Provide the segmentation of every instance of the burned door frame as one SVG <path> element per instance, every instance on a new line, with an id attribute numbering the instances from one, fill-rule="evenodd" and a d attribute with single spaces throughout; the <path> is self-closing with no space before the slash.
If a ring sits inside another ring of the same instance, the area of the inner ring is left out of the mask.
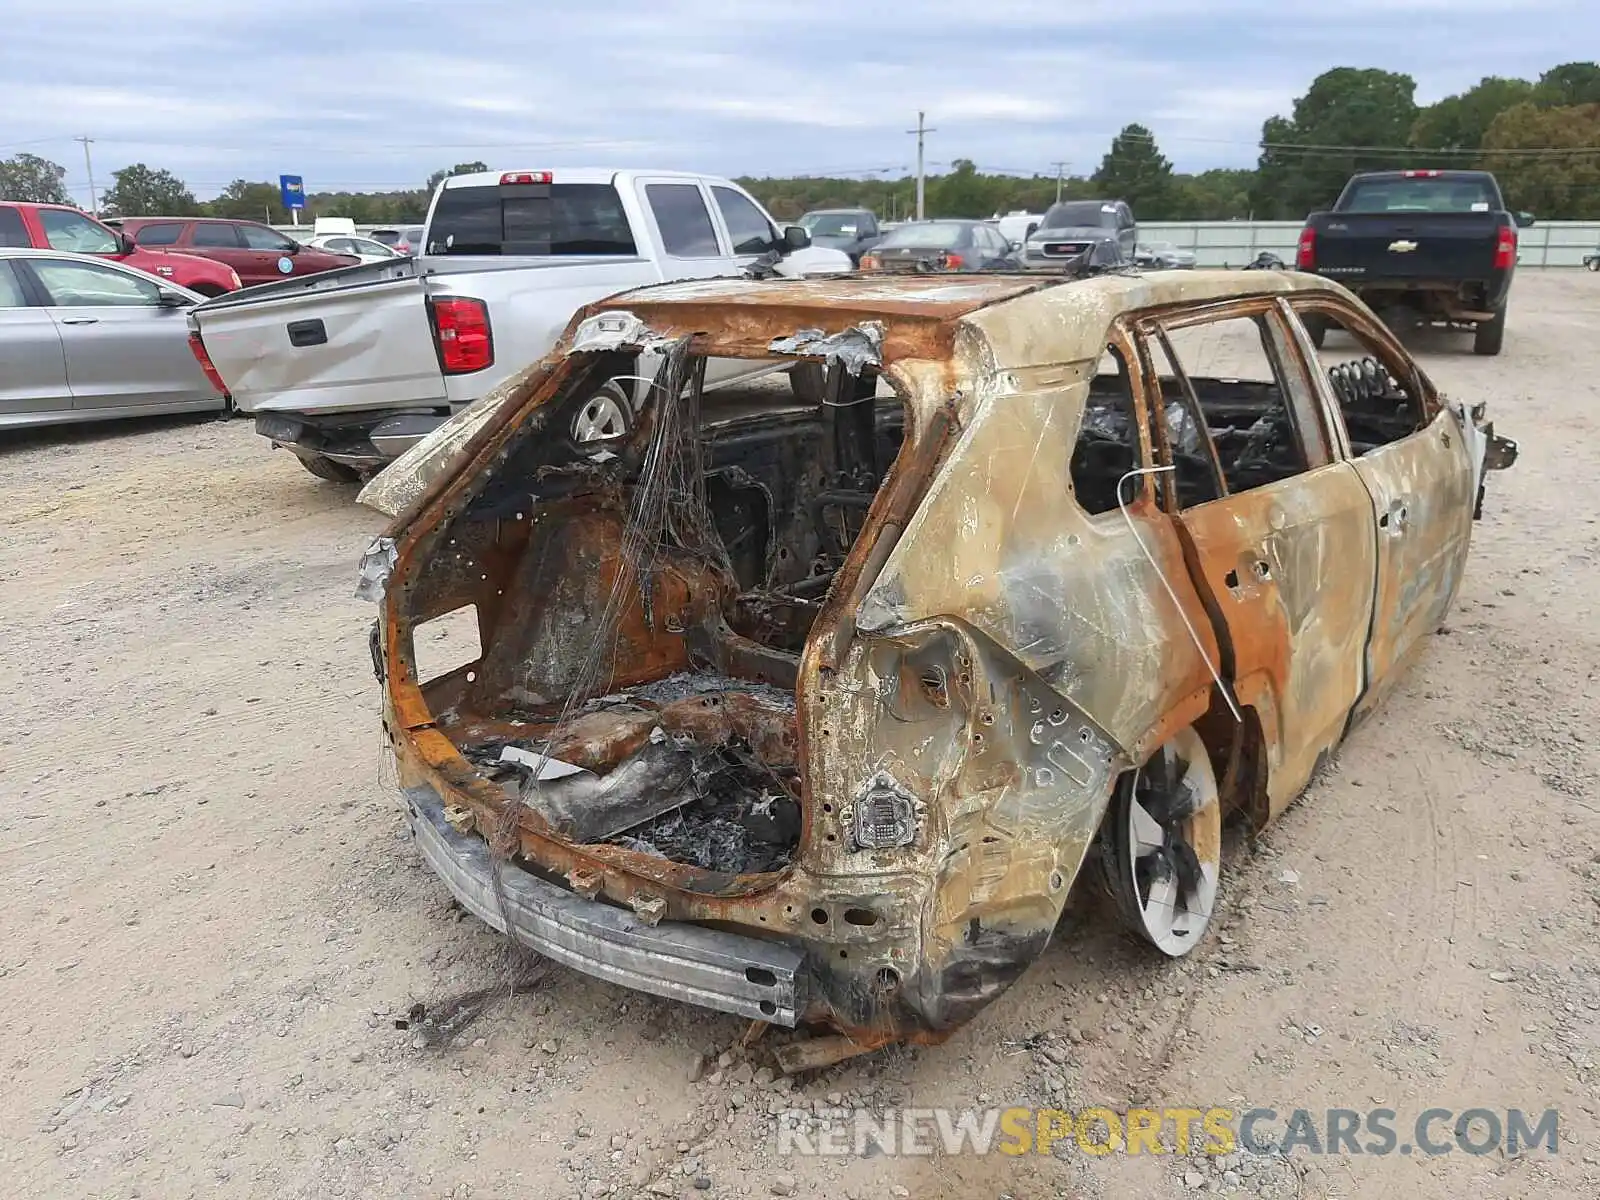
<path id="1" fill-rule="evenodd" d="M 1311 374 L 1328 420 L 1337 427 L 1343 446 L 1368 492 L 1373 511 L 1377 564 L 1372 624 L 1365 653 L 1366 688 L 1351 713 L 1352 728 L 1383 703 L 1425 641 L 1425 636 L 1440 626 L 1459 589 L 1470 542 L 1475 483 L 1468 442 L 1456 413 L 1441 401 L 1429 379 L 1383 326 L 1355 306 L 1330 295 L 1305 295 L 1279 301 L 1291 321 L 1302 356 L 1318 366 Z M 1421 409 L 1416 430 L 1359 456 L 1354 452 L 1338 401 L 1301 317 L 1309 312 L 1337 321 L 1395 378 Z"/>
<path id="2" fill-rule="evenodd" d="M 1231 492 L 1208 430 L 1202 442 L 1217 481 L 1218 498 L 1181 508 L 1171 470 L 1164 477 L 1163 504 L 1184 544 L 1188 566 L 1223 647 L 1224 669 L 1240 706 L 1253 711 L 1262 735 L 1265 788 L 1257 788 L 1251 818 L 1265 824 L 1299 794 L 1324 756 L 1343 738 L 1350 713 L 1365 685 L 1365 657 L 1376 577 L 1370 498 L 1330 427 L 1289 321 L 1273 295 L 1138 314 L 1134 324 L 1141 386 L 1163 466 L 1175 463 L 1158 373 L 1150 350 L 1166 330 L 1245 319 L 1257 324 L 1307 470 L 1243 492 Z M 1191 418 L 1207 429 L 1196 391 L 1177 352 L 1165 348 Z"/>

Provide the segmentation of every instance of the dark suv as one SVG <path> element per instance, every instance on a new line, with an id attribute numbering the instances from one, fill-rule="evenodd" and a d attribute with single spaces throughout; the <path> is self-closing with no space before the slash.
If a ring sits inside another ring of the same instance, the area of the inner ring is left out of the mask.
<path id="1" fill-rule="evenodd" d="M 1022 259 L 1025 269 L 1042 271 L 1059 270 L 1073 266 L 1107 266 L 1133 262 L 1137 240 L 1137 226 L 1130 206 L 1122 200 L 1059 201 L 1047 210 L 1037 229 L 1027 238 Z"/>
<path id="2" fill-rule="evenodd" d="M 235 270 L 246 287 L 291 276 L 308 275 L 361 263 L 357 256 L 333 253 L 306 246 L 262 223 L 216 218 L 128 217 L 116 223 L 139 246 L 190 254 L 223 262 Z"/>

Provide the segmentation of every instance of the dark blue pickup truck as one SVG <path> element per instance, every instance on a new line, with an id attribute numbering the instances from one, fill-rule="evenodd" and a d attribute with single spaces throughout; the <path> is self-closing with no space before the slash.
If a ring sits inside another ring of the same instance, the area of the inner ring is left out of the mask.
<path id="1" fill-rule="evenodd" d="M 1339 281 L 1358 295 L 1398 333 L 1422 323 L 1473 329 L 1475 354 L 1498 355 L 1503 344 L 1511 284 L 1517 260 L 1518 229 L 1533 223 L 1531 214 L 1509 212 L 1496 179 L 1489 172 L 1464 170 L 1405 170 L 1363 173 L 1351 177 L 1331 210 L 1310 214 L 1299 238 L 1296 267 Z M 1320 346 L 1325 328 L 1309 330 Z"/>

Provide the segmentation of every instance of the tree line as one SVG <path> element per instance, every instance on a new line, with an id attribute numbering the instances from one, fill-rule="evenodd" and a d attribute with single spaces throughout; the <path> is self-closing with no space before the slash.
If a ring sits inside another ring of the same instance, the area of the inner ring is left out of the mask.
<path id="1" fill-rule="evenodd" d="M 1535 80 L 1487 77 L 1471 88 L 1426 106 L 1415 102 L 1415 82 L 1408 74 L 1342 66 L 1319 74 L 1289 112 L 1264 121 L 1256 167 L 1176 173 L 1149 128 L 1133 122 L 1120 130 L 1092 175 L 1064 178 L 983 172 L 972 159 L 957 159 L 947 172 L 927 177 L 925 208 L 930 216 L 981 217 L 1018 210 L 1040 212 L 1056 199 L 1115 198 L 1126 200 L 1143 220 L 1296 219 L 1332 203 L 1348 176 L 1360 170 L 1450 167 L 1494 170 L 1512 208 L 1530 211 L 1543 219 L 1600 219 L 1600 63 L 1576 62 L 1555 66 Z M 199 201 L 172 172 L 137 162 L 116 172 L 102 200 L 105 211 L 122 215 L 210 215 L 288 223 L 276 183 L 236 179 L 213 200 Z M 819 207 L 868 207 L 887 218 L 911 215 L 915 180 L 903 178 L 743 177 L 739 180 L 782 221 Z M 438 180 L 450 175 L 490 169 L 478 161 L 436 171 L 418 190 L 309 194 L 307 215 L 342 215 L 362 224 L 419 223 Z M 0 199 L 67 203 L 64 167 L 34 155 L 22 154 L 0 161 Z"/>

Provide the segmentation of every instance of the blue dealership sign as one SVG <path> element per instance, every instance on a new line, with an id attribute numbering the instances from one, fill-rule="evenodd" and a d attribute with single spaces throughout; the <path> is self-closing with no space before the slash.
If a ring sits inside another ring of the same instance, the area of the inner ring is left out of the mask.
<path id="1" fill-rule="evenodd" d="M 285 210 L 296 210 L 305 208 L 305 198 L 303 180 L 299 175 L 280 175 L 279 179 L 282 204 Z"/>

